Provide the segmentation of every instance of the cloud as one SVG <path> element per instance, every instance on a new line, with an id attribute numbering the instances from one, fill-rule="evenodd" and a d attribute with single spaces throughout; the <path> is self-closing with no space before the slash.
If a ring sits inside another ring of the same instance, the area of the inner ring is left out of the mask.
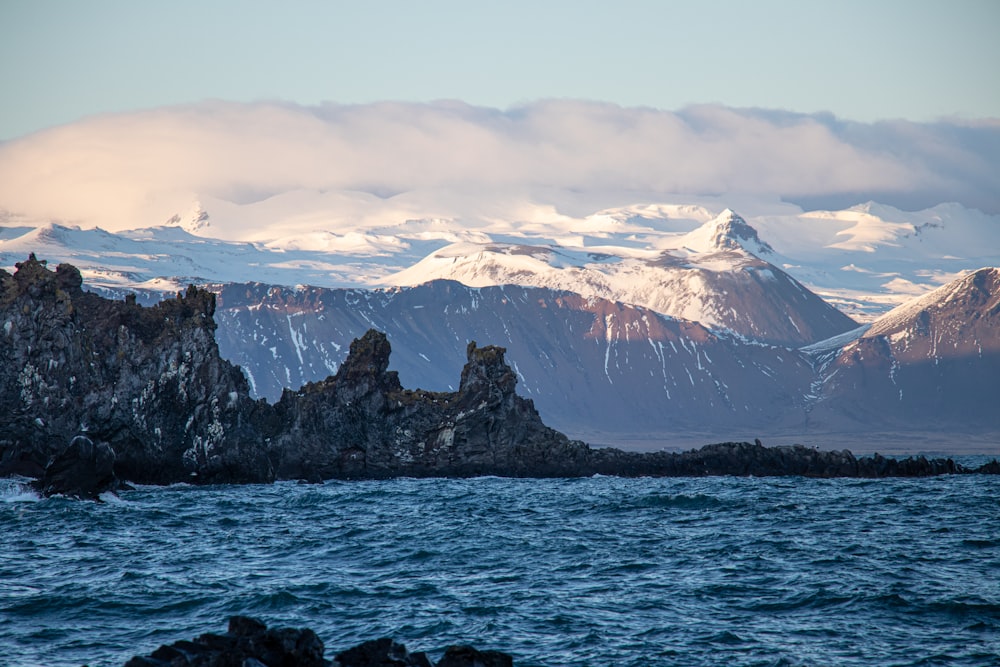
<path id="1" fill-rule="evenodd" d="M 871 198 L 906 209 L 950 201 L 1000 214 L 1000 121 L 883 122 L 868 124 L 841 121 L 829 114 L 808 115 L 768 110 L 696 105 L 677 112 L 554 99 L 503 111 L 455 102 L 301 106 L 281 102 L 239 103 L 215 102 L 96 116 L 0 144 L 0 209 L 26 216 L 58 219 L 113 229 L 159 224 L 200 197 L 244 205 L 300 190 L 327 193 L 362 191 L 384 198 L 400 193 L 550 191 L 685 194 L 758 195 L 818 206 L 851 204 Z"/>

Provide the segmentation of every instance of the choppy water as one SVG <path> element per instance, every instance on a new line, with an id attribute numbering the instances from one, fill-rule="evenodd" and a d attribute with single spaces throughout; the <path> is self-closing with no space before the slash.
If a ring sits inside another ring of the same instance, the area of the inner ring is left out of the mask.
<path id="1" fill-rule="evenodd" d="M 312 627 L 326 643 L 328 657 L 363 640 L 390 634 L 413 650 L 436 652 L 457 641 L 511 652 L 520 665 L 1000 665 L 1000 477 L 970 476 L 914 480 L 818 480 L 787 478 L 508 480 L 408 480 L 271 486 L 142 488 L 102 504 L 57 499 L 38 500 L 12 480 L 0 480 L 0 665 L 118 665 L 163 643 L 223 629 L 230 614 L 257 615 L 270 624 Z"/>

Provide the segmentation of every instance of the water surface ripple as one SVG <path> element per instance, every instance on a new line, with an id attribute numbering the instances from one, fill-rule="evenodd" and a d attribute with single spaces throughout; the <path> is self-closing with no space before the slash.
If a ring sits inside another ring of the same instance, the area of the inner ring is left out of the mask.
<path id="1" fill-rule="evenodd" d="M 456 641 L 511 652 L 518 666 L 651 665 L 1000 665 L 1000 477 L 955 476 L 915 480 L 829 480 L 766 478 L 509 480 L 402 480 L 301 485 L 141 488 L 103 504 L 33 497 L 16 480 L 0 480 L 0 665 L 116 665 L 165 643 L 223 629 L 230 614 L 253 614 L 270 624 L 313 628 L 327 644 L 328 657 L 363 640 L 387 635 L 433 655 Z"/>

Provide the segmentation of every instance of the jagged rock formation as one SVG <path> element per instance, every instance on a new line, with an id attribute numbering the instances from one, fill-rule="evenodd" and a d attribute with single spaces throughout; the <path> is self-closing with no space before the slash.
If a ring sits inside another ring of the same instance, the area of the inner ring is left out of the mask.
<path id="1" fill-rule="evenodd" d="M 138 482 L 169 482 L 196 479 L 203 482 L 262 481 L 274 479 L 269 463 L 256 443 L 253 417 L 258 404 L 249 397 L 246 380 L 238 368 L 220 358 L 214 337 L 214 296 L 195 288 L 150 308 L 139 307 L 133 299 L 110 301 L 82 290 L 81 273 L 71 265 L 61 263 L 53 273 L 32 255 L 13 275 L 0 270 L 0 442 L 0 473 L 40 477 L 49 459 L 62 451 L 75 435 L 86 432 L 93 441 L 108 443 L 115 455 L 114 469 L 120 477 Z"/>
<path id="2" fill-rule="evenodd" d="M 223 634 L 207 633 L 191 641 L 183 640 L 160 647 L 148 656 L 137 656 L 126 662 L 125 667 L 230 667 L 238 665 L 249 667 L 256 665 L 298 667 L 512 667 L 512 656 L 498 651 L 480 651 L 466 644 L 447 647 L 441 659 L 433 664 L 424 652 L 409 653 L 405 646 L 387 637 L 369 641 L 338 653 L 332 662 L 324 658 L 325 645 L 311 629 L 269 628 L 259 619 L 236 615 L 229 619 L 228 631 Z"/>
<path id="3" fill-rule="evenodd" d="M 115 455 L 114 470 L 120 478 L 144 483 L 269 481 L 276 478 L 386 477 L 396 475 L 563 474 L 588 448 L 543 425 L 531 402 L 514 394 L 515 376 L 505 363 L 503 348 L 470 346 L 459 392 L 447 393 L 403 390 L 395 373 L 387 371 L 390 348 L 383 334 L 371 331 L 352 344 L 352 355 L 332 378 L 285 393 L 275 405 L 252 400 L 240 369 L 221 359 L 213 336 L 214 295 L 194 288 L 147 309 L 130 300 L 112 301 L 82 291 L 79 271 L 65 264 L 53 272 L 33 257 L 19 265 L 16 274 L 0 273 L 0 326 L 7 343 L 0 350 L 0 473 L 42 477 L 47 464 L 80 432 L 108 445 Z"/>
<path id="4" fill-rule="evenodd" d="M 0 325 L 5 342 L 0 348 L 0 473 L 42 477 L 41 490 L 89 498 L 114 487 L 115 477 L 149 484 L 193 481 L 198 483 L 257 482 L 276 479 L 384 478 L 396 476 L 580 476 L 598 473 L 618 475 L 771 475 L 852 476 L 925 475 L 967 471 L 949 461 L 856 459 L 848 452 L 828 452 L 802 447 L 766 448 L 759 444 L 729 443 L 684 453 L 637 454 L 611 449 L 593 449 L 544 425 L 532 402 L 515 394 L 516 374 L 504 360 L 505 348 L 469 344 L 458 392 L 404 390 L 396 373 L 388 370 L 390 347 L 385 335 L 372 329 L 351 344 L 350 354 L 334 376 L 285 393 L 275 405 L 251 399 L 240 369 L 221 359 L 213 337 L 214 295 L 195 288 L 150 308 L 139 307 L 132 298 L 114 302 L 82 291 L 79 271 L 63 264 L 53 273 L 32 256 L 13 276 L 0 271 Z"/>
<path id="5" fill-rule="evenodd" d="M 490 474 L 532 476 L 562 475 L 587 459 L 588 447 L 544 426 L 531 401 L 515 395 L 516 375 L 504 361 L 504 349 L 491 346 L 480 348 L 473 342 L 468 345 L 467 360 L 458 392 L 434 392 L 402 389 L 396 373 L 388 370 L 390 347 L 383 333 L 371 330 L 351 344 L 350 354 L 335 376 L 321 382 L 308 384 L 296 392 L 286 391 L 275 406 L 275 419 L 267 433 L 270 453 L 279 477 L 332 478 Z"/>

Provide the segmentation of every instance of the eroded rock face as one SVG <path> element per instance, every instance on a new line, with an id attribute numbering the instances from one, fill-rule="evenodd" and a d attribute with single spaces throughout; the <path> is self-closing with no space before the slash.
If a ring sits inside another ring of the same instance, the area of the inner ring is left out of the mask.
<path id="1" fill-rule="evenodd" d="M 589 450 L 543 424 L 531 402 L 516 396 L 514 372 L 505 364 L 503 348 L 470 346 L 459 392 L 441 393 L 402 389 L 396 373 L 388 370 L 390 347 L 385 335 L 372 330 L 352 343 L 350 355 L 334 377 L 285 393 L 276 405 L 250 399 L 246 380 L 238 368 L 221 359 L 214 338 L 214 295 L 192 287 L 175 298 L 145 309 L 130 299 L 115 302 L 83 291 L 79 271 L 63 264 L 54 272 L 32 256 L 12 275 L 0 271 L 0 373 L 0 473 L 41 477 L 49 463 L 80 433 L 111 448 L 117 477 L 143 483 L 198 482 L 256 482 L 282 478 L 324 479 L 410 475 L 468 475 L 481 474 L 572 475 Z"/>
<path id="2" fill-rule="evenodd" d="M 39 477 L 52 458 L 61 453 L 76 434 L 84 433 L 95 442 L 105 442 L 115 454 L 114 470 L 120 477 L 140 482 L 209 481 L 267 481 L 274 478 L 270 464 L 255 441 L 252 417 L 257 404 L 249 397 L 246 381 L 239 369 L 219 357 L 214 338 L 214 296 L 195 288 L 150 308 L 139 307 L 133 300 L 111 301 L 83 291 L 80 274 L 73 266 L 61 265 L 53 272 L 33 256 L 18 265 L 14 276 L 0 270 L 0 474 L 24 474 Z"/>
<path id="3" fill-rule="evenodd" d="M 280 477 L 361 478 L 489 474 L 546 476 L 575 474 L 587 458 L 589 448 L 545 426 L 530 401 L 515 395 L 516 378 L 504 360 L 504 348 L 470 346 L 459 392 L 444 393 L 402 389 L 395 373 L 387 370 L 390 348 L 384 334 L 371 330 L 352 344 L 349 357 L 334 376 L 322 382 L 308 384 L 297 392 L 286 391 L 275 407 L 276 417 L 273 431 L 268 433 L 269 451 Z"/>

